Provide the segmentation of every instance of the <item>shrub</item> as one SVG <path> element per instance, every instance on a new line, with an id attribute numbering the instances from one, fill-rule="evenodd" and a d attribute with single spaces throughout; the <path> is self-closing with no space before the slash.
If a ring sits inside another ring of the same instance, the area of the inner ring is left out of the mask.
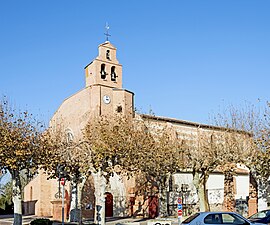
<path id="1" fill-rule="evenodd" d="M 54 223 L 48 219 L 40 218 L 41 219 L 36 219 L 30 222 L 30 225 L 51 225 Z"/>

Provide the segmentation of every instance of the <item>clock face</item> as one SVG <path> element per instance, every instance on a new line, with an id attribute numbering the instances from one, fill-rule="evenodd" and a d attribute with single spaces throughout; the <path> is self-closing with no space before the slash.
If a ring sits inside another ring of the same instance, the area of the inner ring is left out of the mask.
<path id="1" fill-rule="evenodd" d="M 109 104 L 110 102 L 111 101 L 109 96 L 105 95 L 103 97 L 103 101 L 105 104 Z"/>

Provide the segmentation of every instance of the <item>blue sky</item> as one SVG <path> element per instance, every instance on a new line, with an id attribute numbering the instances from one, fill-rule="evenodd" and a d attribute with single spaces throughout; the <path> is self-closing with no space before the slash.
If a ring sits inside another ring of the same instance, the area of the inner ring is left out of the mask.
<path id="1" fill-rule="evenodd" d="M 135 93 L 135 106 L 141 112 L 147 113 L 150 109 L 157 115 L 204 123 L 209 123 L 209 116 L 219 112 L 220 107 L 225 107 L 231 104 L 240 108 L 245 102 L 257 104 L 258 100 L 265 101 L 270 99 L 269 85 L 270 81 L 270 1 L 264 0 L 162 0 L 129 0 L 102 1 L 80 0 L 76 1 L 66 0 L 48 0 L 44 1 L 28 0 L 0 1 L 0 95 L 7 95 L 18 108 L 26 108 L 47 122 L 63 100 L 84 87 L 84 67 L 97 56 L 97 46 L 104 41 L 105 23 L 109 23 L 111 36 L 110 40 L 118 49 L 118 59 L 123 66 L 123 87 Z"/>

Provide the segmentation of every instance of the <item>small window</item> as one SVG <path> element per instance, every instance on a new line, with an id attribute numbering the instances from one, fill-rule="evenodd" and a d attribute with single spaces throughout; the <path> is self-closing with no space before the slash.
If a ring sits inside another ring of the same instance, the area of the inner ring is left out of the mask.
<path id="1" fill-rule="evenodd" d="M 112 66 L 111 69 L 111 81 L 116 81 L 116 76 L 117 78 L 115 70 L 115 66 Z"/>
<path id="2" fill-rule="evenodd" d="M 101 79 L 106 79 L 106 74 L 107 76 L 105 69 L 105 64 L 101 64 L 101 72 L 100 70 L 101 75 Z"/>
<path id="3" fill-rule="evenodd" d="M 118 106 L 116 110 L 118 113 L 121 113 L 123 109 L 122 110 L 122 106 Z"/>
<path id="4" fill-rule="evenodd" d="M 110 55 L 110 50 L 107 50 L 106 53 L 106 59 L 111 60 Z"/>

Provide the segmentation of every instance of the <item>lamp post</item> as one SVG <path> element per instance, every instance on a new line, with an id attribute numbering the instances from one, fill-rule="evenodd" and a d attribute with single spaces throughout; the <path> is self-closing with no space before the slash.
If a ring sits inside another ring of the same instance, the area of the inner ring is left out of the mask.
<path id="1" fill-rule="evenodd" d="M 61 178 L 60 183 L 62 186 L 62 225 L 64 225 L 64 205 L 65 191 L 64 187 L 65 185 L 65 178 Z"/>
<path id="2" fill-rule="evenodd" d="M 243 217 L 244 208 L 243 199 L 241 195 L 240 200 L 240 206 L 241 214 Z"/>
<path id="3" fill-rule="evenodd" d="M 65 184 L 67 175 L 65 171 L 65 167 L 62 165 L 58 165 L 57 167 L 58 183 L 59 181 L 58 185 L 59 184 L 58 188 L 60 189 L 58 191 L 59 195 L 59 199 L 61 195 L 62 199 L 62 225 L 64 225 L 65 216 L 64 213 L 65 201 L 64 203 L 65 197 L 65 186 L 64 188 Z M 62 195 L 61 192 L 61 185 L 62 187 Z"/>

